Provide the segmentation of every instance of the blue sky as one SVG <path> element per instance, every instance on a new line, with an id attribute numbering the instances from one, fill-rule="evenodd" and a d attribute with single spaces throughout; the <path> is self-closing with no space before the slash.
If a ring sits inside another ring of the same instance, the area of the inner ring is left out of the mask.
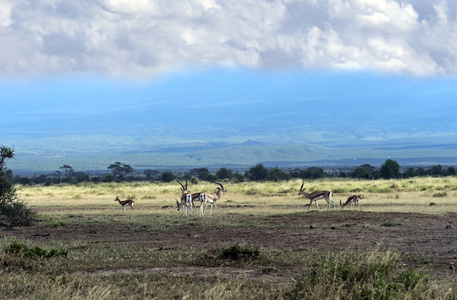
<path id="1" fill-rule="evenodd" d="M 268 143 L 336 145 L 373 142 L 456 142 L 454 114 L 457 109 L 457 3 L 447 0 L 367 0 L 271 0 L 190 0 L 186 1 L 68 0 L 20 1 L 0 0 L 0 100 L 2 108 L 0 144 L 13 146 L 17 153 L 41 153 L 59 151 L 66 145 L 81 151 L 110 151 L 111 147 L 152 148 L 172 144 L 206 142 L 240 143 L 246 140 L 256 140 Z"/>

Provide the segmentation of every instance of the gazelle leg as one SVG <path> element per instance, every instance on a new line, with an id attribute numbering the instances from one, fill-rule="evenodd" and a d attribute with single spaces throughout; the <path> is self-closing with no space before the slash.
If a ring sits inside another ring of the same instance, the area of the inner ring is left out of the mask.
<path id="1" fill-rule="evenodd" d="M 198 211 L 195 205 L 194 201 L 191 201 L 191 205 L 196 212 L 197 214 L 198 212 Z"/>
<path id="2" fill-rule="evenodd" d="M 189 194 L 186 194 L 186 199 L 185 197 L 186 205 L 186 215 L 187 217 L 190 209 L 191 216 L 192 215 L 193 217 L 192 212 L 192 203 L 191 198 L 193 197 Z"/>
<path id="3" fill-rule="evenodd" d="M 205 200 L 206 196 L 205 194 L 201 194 L 200 197 L 200 216 L 204 217 L 204 209 L 206 206 L 206 202 Z"/>
<path id="4" fill-rule="evenodd" d="M 211 204 L 210 207 L 210 215 L 212 215 L 212 211 L 213 205 L 215 202 L 212 200 L 208 199 L 207 202 L 209 202 Z M 205 208 L 206 210 L 206 207 Z"/>
<path id="5" fill-rule="evenodd" d="M 331 191 L 328 198 L 329 200 L 329 206 L 330 208 L 330 203 L 332 203 L 334 208 L 335 209 L 336 209 L 335 204 L 335 203 L 331 198 L 332 194 Z"/>
<path id="6" fill-rule="evenodd" d="M 208 206 L 209 199 L 206 199 L 204 207 L 204 212 L 206 212 L 207 204 Z"/>

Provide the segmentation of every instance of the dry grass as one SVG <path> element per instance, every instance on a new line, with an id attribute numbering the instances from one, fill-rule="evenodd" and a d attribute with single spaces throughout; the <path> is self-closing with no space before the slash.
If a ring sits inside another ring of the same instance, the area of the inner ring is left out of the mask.
<path id="1" fill-rule="evenodd" d="M 410 212 L 438 214 L 453 211 L 457 194 L 457 177 L 439 178 L 428 177 L 421 178 L 398 180 L 349 180 L 338 179 L 322 180 L 305 182 L 308 191 L 327 189 L 333 191 L 333 199 L 337 205 L 341 199 L 343 203 L 349 195 L 358 194 L 362 196 L 359 210 L 378 212 L 406 211 Z M 35 186 L 18 186 L 19 196 L 38 211 L 51 209 L 55 213 L 59 213 L 59 208 L 65 208 L 66 213 L 71 207 L 76 210 L 91 208 L 87 213 L 100 214 L 110 214 L 121 209 L 120 205 L 113 201 L 118 193 L 122 199 L 134 199 L 138 214 L 147 214 L 153 211 L 158 212 L 160 207 L 175 206 L 175 199 L 180 198 L 180 186 L 176 183 L 160 183 L 134 182 L 132 183 L 108 183 L 96 184 L 86 183 L 77 185 Z M 224 184 L 228 191 L 219 202 L 220 209 L 230 212 L 234 210 L 248 214 L 266 214 L 280 212 L 292 212 L 301 210 L 310 201 L 297 194 L 302 181 L 296 180 L 274 183 L 270 182 L 252 183 Z M 190 186 L 191 192 L 202 191 L 214 191 L 215 185 L 211 183 L 205 182 L 197 185 Z M 321 201 L 321 207 L 326 208 L 325 202 Z M 314 205 L 311 209 L 316 209 Z"/>
<path id="2" fill-rule="evenodd" d="M 180 248 L 170 248 L 159 251 L 140 244 L 130 245 L 119 243 L 89 243 L 82 241 L 63 243 L 51 241 L 41 244 L 24 241 L 32 246 L 39 246 L 46 250 L 63 248 L 69 250 L 68 257 L 29 259 L 3 251 L 11 242 L 10 238 L 0 241 L 0 289 L 5 299 L 183 299 L 293 299 L 293 287 L 252 280 L 242 276 L 229 278 L 215 275 L 195 279 L 189 274 L 163 275 L 141 271 L 153 268 L 176 268 L 213 265 L 231 266 L 231 262 L 221 262 L 215 253 L 217 249 L 197 248 L 186 249 L 185 256 Z M 158 232 L 179 230 L 196 222 L 191 218 L 181 218 L 175 209 L 162 209 L 176 206 L 175 201 L 180 195 L 180 188 L 178 184 L 134 182 L 46 186 L 18 186 L 18 196 L 38 211 L 43 221 L 41 226 L 65 226 L 69 224 L 108 224 L 136 228 L 146 224 Z M 374 212 L 391 212 L 396 211 L 435 214 L 440 214 L 457 211 L 457 177 L 442 178 L 417 178 L 405 180 L 348 180 L 338 179 L 310 181 L 305 182 L 308 191 L 327 189 L 334 191 L 333 200 L 338 204 L 352 194 L 361 194 L 360 208 L 351 208 Z M 303 212 L 303 205 L 310 202 L 297 194 L 301 183 L 300 179 L 286 182 L 242 183 L 237 184 L 223 183 L 228 191 L 219 202 L 218 211 L 221 217 L 199 219 L 199 226 L 206 228 L 239 226 L 249 228 L 260 228 L 262 216 Z M 341 261 L 347 256 L 336 253 L 318 254 L 312 250 L 282 251 L 274 249 L 262 249 L 259 260 L 237 262 L 234 266 L 239 269 L 250 268 L 267 271 L 286 266 L 316 266 L 326 259 Z M 422 295 L 436 299 L 456 299 L 457 283 L 455 279 L 435 281 L 420 286 Z M 113 201 L 118 193 L 122 199 L 131 198 L 135 200 L 135 212 L 122 212 L 119 204 Z M 341 286 L 325 286 L 326 282 L 316 287 L 313 293 L 329 291 L 333 287 L 342 297 L 354 294 L 345 294 Z M 192 191 L 214 191 L 215 185 L 211 183 L 204 182 L 190 187 Z M 138 272 L 88 275 L 98 270 L 113 270 L 127 268 Z M 380 261 L 391 258 L 394 254 L 388 252 L 384 258 L 381 253 L 368 254 Z M 412 294 L 399 294 L 398 299 L 410 299 Z M 303 291 L 295 287 L 297 294 Z M 321 210 L 327 209 L 322 202 Z"/>

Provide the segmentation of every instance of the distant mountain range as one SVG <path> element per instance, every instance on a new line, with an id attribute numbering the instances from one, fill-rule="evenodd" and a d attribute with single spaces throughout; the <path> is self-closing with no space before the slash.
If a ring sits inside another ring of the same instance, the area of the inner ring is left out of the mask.
<path id="1" fill-rule="evenodd" d="M 313 85 L 303 86 L 298 82 L 300 93 L 289 96 L 287 89 L 270 87 L 271 93 L 262 91 L 269 88 L 263 86 L 247 94 L 242 86 L 236 94 L 224 93 L 208 97 L 206 89 L 192 89 L 186 93 L 156 95 L 152 92 L 142 94 L 138 101 L 130 94 L 113 104 L 97 94 L 86 97 L 91 91 L 85 91 L 78 99 L 66 100 L 72 94 L 64 94 L 61 101 L 23 105 L 14 101 L 4 102 L 11 107 L 0 117 L 0 145 L 14 147 L 16 158 L 8 162 L 8 167 L 18 172 L 53 172 L 63 165 L 69 165 L 78 171 L 98 170 L 107 171 L 108 166 L 117 161 L 129 164 L 136 169 L 180 169 L 203 167 L 214 169 L 222 166 L 243 169 L 261 163 L 269 167 L 298 167 L 319 166 L 326 167 L 355 166 L 363 164 L 381 165 L 388 158 L 396 159 L 401 165 L 455 165 L 457 161 L 457 125 L 455 121 L 456 101 L 448 99 L 441 101 L 442 95 L 411 92 L 409 88 L 402 92 L 408 81 L 389 88 L 373 84 L 369 88 L 358 81 L 347 88 L 339 81 L 341 93 L 327 93 L 331 89 L 327 82 L 321 82 L 318 90 L 312 92 Z"/>
<path id="2" fill-rule="evenodd" d="M 247 140 L 241 143 L 226 143 L 220 142 L 194 143 L 171 145 L 154 149 L 141 149 L 141 147 L 131 147 L 127 150 L 123 148 L 114 148 L 109 151 L 90 151 L 82 149 L 69 149 L 69 151 L 50 151 L 46 154 L 46 149 L 38 149 L 24 153 L 16 151 L 16 158 L 8 163 L 8 167 L 17 173 L 29 173 L 50 172 L 58 170 L 64 164 L 72 166 L 76 171 L 108 171 L 107 167 L 117 161 L 129 164 L 138 171 L 146 169 L 170 170 L 203 167 L 214 169 L 225 167 L 233 169 L 246 169 L 259 163 L 263 164 L 268 167 L 275 167 L 288 168 L 317 166 L 327 168 L 349 167 L 365 164 L 380 166 L 388 158 L 398 161 L 401 166 L 428 166 L 437 164 L 448 165 L 457 165 L 457 143 L 417 144 L 402 144 L 366 143 L 362 145 L 343 144 L 339 145 L 297 144 L 271 144 L 259 141 Z"/>

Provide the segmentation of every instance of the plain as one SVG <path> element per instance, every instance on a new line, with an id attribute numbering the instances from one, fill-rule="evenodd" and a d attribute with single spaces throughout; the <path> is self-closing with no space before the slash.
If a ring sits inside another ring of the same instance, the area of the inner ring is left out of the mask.
<path id="1" fill-rule="evenodd" d="M 180 197 L 179 183 L 85 183 L 76 185 L 18 186 L 18 196 L 39 213 L 39 219 L 34 226 L 2 230 L 0 261 L 2 278 L 1 288 L 6 298 L 61 299 L 139 299 L 148 298 L 237 299 L 241 298 L 260 299 L 302 298 L 317 299 L 340 297 L 366 299 L 384 297 L 393 299 L 418 298 L 454 299 L 457 295 L 457 282 L 454 270 L 457 259 L 456 227 L 457 221 L 457 177 L 437 178 L 428 177 L 399 180 L 362 180 L 336 179 L 305 181 L 307 191 L 330 189 L 338 209 L 327 210 L 327 205 L 321 199 L 319 212 L 314 204 L 308 213 L 304 206 L 310 201 L 297 194 L 302 181 L 223 183 L 228 192 L 223 195 L 212 215 L 186 217 L 177 211 L 175 199 Z M 360 206 L 341 209 L 338 204 L 352 194 L 361 194 Z M 190 192 L 213 191 L 217 186 L 207 181 L 194 185 L 189 184 Z M 43 249 L 45 253 L 68 253 L 64 256 L 45 256 L 27 257 L 26 249 Z M 115 200 L 117 193 L 122 200 L 129 198 L 135 201 L 134 209 L 123 210 Z M 20 245 L 20 251 L 11 251 L 13 245 Z M 383 265 L 393 266 L 388 271 Z"/>

